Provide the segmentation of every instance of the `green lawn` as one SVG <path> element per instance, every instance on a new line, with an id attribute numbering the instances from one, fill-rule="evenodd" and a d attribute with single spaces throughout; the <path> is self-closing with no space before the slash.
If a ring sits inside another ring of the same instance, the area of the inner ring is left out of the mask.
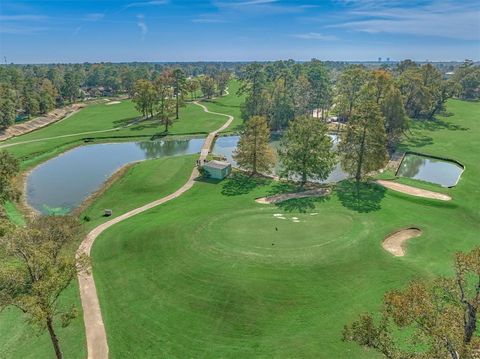
<path id="1" fill-rule="evenodd" d="M 11 307 L 7 307 L 0 315 L 0 358 L 5 359 L 10 359 L 14 358 L 23 359 L 41 359 L 54 358 L 54 353 L 50 339 L 46 331 L 39 331 L 36 327 L 32 327 L 25 319 L 20 311 Z M 86 358 L 86 346 L 82 313 L 77 282 L 69 288 L 62 294 L 60 301 L 61 306 L 70 307 L 73 303 L 78 310 L 78 315 L 67 328 L 61 328 L 61 322 L 56 323 L 59 339 L 64 355 L 66 359 L 75 358 Z"/>
<path id="2" fill-rule="evenodd" d="M 376 354 L 340 340 L 342 326 L 362 312 L 377 309 L 385 291 L 405 285 L 411 278 L 451 273 L 452 254 L 456 251 L 467 250 L 478 244 L 480 225 L 479 191 L 476 184 L 480 170 L 476 150 L 479 146 L 480 128 L 478 120 L 480 104 L 451 100 L 447 108 L 454 114 L 428 126 L 416 123 L 411 140 L 404 145 L 408 149 L 457 159 L 467 166 L 458 186 L 450 191 L 455 199 L 450 203 L 417 198 L 375 187 L 367 188 L 360 200 L 353 198 L 348 182 L 341 184 L 329 199 L 322 201 L 301 200 L 287 203 L 280 207 L 256 204 L 253 199 L 273 191 L 271 182 L 251 187 L 248 182 L 229 180 L 217 184 L 202 182 L 180 198 L 116 225 L 100 236 L 93 248 L 95 276 L 107 329 L 112 358 L 202 357 L 207 358 L 295 357 L 308 358 L 371 358 Z M 423 235 L 410 241 L 405 258 L 394 258 L 382 249 L 381 242 L 385 235 L 398 228 L 413 225 L 423 229 Z M 276 218 L 274 214 L 283 214 L 285 219 Z"/>
<path id="3" fill-rule="evenodd" d="M 253 357 L 304 358 L 373 358 L 376 354 L 340 340 L 342 326 L 362 312 L 377 309 L 386 290 L 402 286 L 411 278 L 451 273 L 452 253 L 478 245 L 480 226 L 479 190 L 476 182 L 480 175 L 477 150 L 480 144 L 480 104 L 451 100 L 447 109 L 455 115 L 428 124 L 416 123 L 404 149 L 453 158 L 467 166 L 458 186 L 448 191 L 455 200 L 446 202 L 416 198 L 375 187 L 367 188 L 360 199 L 353 198 L 348 182 L 341 183 L 330 199 L 290 201 L 279 207 L 254 203 L 254 198 L 276 191 L 276 185 L 268 181 L 255 184 L 231 179 L 218 183 L 200 182 L 181 197 L 112 227 L 99 237 L 93 248 L 94 273 L 108 335 L 111 358 L 249 358 Z M 105 220 L 99 216 L 104 207 L 113 207 L 115 215 L 171 192 L 183 184 L 191 169 L 192 156 L 143 162 L 137 165 L 115 184 L 85 212 L 93 218 L 88 227 Z M 50 349 L 44 335 L 32 341 L 26 325 L 19 321 L 19 314 L 12 310 L 0 316 L 0 357 L 25 358 L 43 358 Z M 385 235 L 398 228 L 411 225 L 419 226 L 424 234 L 410 242 L 404 258 L 394 258 L 382 249 L 381 242 Z M 77 321 L 60 336 L 69 358 L 84 358 L 84 335 L 81 321 Z M 229 112 L 220 110 L 228 97 L 207 105 L 212 111 Z M 63 299 L 66 303 L 79 300 L 73 287 Z M 285 219 L 276 218 L 275 214 L 283 214 Z"/>
<path id="4" fill-rule="evenodd" d="M 120 215 L 149 202 L 155 199 L 161 198 L 163 194 L 167 194 L 175 192 L 182 185 L 187 181 L 191 173 L 198 155 L 190 155 L 186 156 L 178 156 L 161 158 L 142 162 L 134 165 L 102 195 L 93 202 L 80 216 L 82 219 L 87 215 L 91 220 L 85 223 L 86 229 L 90 229 L 112 218 L 103 216 L 104 208 L 112 209 L 114 217 Z"/>
<path id="5" fill-rule="evenodd" d="M 109 219 L 102 216 L 104 208 L 112 208 L 115 216 L 169 194 L 179 188 L 190 176 L 195 161 L 196 155 L 169 157 L 137 163 L 129 169 L 123 177 L 114 183 L 104 195 L 93 202 L 87 210 L 81 216 L 87 215 L 91 217 L 91 222 L 85 222 L 85 231 Z M 32 332 L 32 327 L 25 322 L 21 313 L 13 308 L 9 308 L 0 314 L 0 358 L 36 358 L 48 358 L 53 357 L 53 351 L 47 333 L 43 332 L 40 336 Z M 69 305 L 74 304 L 79 310 L 79 315 L 68 328 L 62 330 L 58 322 L 60 342 L 66 358 L 85 358 L 86 354 L 83 320 L 77 282 L 62 295 L 62 305 Z"/>

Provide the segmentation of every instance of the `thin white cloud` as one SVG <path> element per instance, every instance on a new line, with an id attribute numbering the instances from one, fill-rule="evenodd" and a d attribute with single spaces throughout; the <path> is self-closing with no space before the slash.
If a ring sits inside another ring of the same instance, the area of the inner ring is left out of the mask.
<path id="1" fill-rule="evenodd" d="M 298 34 L 294 34 L 290 36 L 293 37 L 301 39 L 312 40 L 316 40 L 333 41 L 338 39 L 337 37 L 333 35 L 328 35 L 314 32 L 310 32 L 308 33 Z"/>
<path id="2" fill-rule="evenodd" d="M 274 3 L 279 1 L 277 0 L 249 0 L 251 1 L 247 1 L 233 2 L 230 4 L 233 6 L 241 6 L 258 5 L 269 4 Z"/>
<path id="3" fill-rule="evenodd" d="M 238 12 L 241 11 L 245 13 L 261 15 L 262 16 L 276 14 L 295 13 L 299 13 L 303 12 L 309 8 L 304 5 L 293 5 L 283 4 L 278 0 L 245 0 L 241 1 L 214 1 L 213 4 L 214 5 L 221 10 L 229 10 L 232 12 L 237 12 L 233 14 L 238 17 Z"/>
<path id="4" fill-rule="evenodd" d="M 479 6 L 469 2 L 457 3 L 435 0 L 423 6 L 411 7 L 404 7 L 386 2 L 374 2 L 370 0 L 349 0 L 354 5 L 345 15 L 346 20 L 326 27 L 342 28 L 354 31 L 375 34 L 384 33 L 442 37 L 463 40 L 480 40 L 480 15 Z"/>
<path id="5" fill-rule="evenodd" d="M 165 5 L 169 3 L 169 0 L 151 0 L 153 1 L 134 2 L 126 5 L 125 8 L 138 7 L 150 6 L 154 6 Z"/>
<path id="6" fill-rule="evenodd" d="M 142 14 L 136 16 L 138 20 L 137 25 L 139 28 L 141 32 L 141 36 L 142 40 L 146 37 L 145 36 L 148 32 L 148 28 L 144 20 L 144 15 L 140 15 Z"/>
<path id="7" fill-rule="evenodd" d="M 48 30 L 50 29 L 47 27 L 40 27 L 24 26 L 8 25 L 2 24 L 0 27 L 0 33 L 7 34 L 16 34 L 25 35 L 32 34 Z"/>

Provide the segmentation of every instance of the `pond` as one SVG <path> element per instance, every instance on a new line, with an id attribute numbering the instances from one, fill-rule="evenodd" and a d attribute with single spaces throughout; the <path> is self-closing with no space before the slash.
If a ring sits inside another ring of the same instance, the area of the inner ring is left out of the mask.
<path id="1" fill-rule="evenodd" d="M 451 187 L 457 184 L 464 169 L 462 166 L 452 161 L 445 160 L 411 153 L 407 153 L 404 157 L 397 172 L 397 176 L 405 177 L 429 182 L 441 185 L 443 187 Z"/>
<path id="2" fill-rule="evenodd" d="M 67 213 L 80 204 L 87 197 L 94 192 L 117 170 L 124 165 L 136 161 L 176 155 L 192 154 L 200 152 L 204 139 L 200 138 L 189 139 L 115 143 L 87 145 L 70 150 L 34 168 L 27 178 L 26 189 L 27 202 L 30 206 L 43 213 Z"/>
<path id="3" fill-rule="evenodd" d="M 214 147 L 212 151 L 215 154 L 224 156 L 228 161 L 234 165 L 236 164 L 233 158 L 233 152 L 236 148 L 237 144 L 239 140 L 239 136 L 227 136 L 223 137 L 219 137 L 216 141 Z M 340 181 L 349 177 L 345 172 L 341 168 L 340 164 L 337 164 L 332 172 L 329 176 L 323 183 L 331 183 Z M 279 148 L 280 141 L 277 139 L 270 141 L 271 146 L 275 149 Z M 276 174 L 280 172 L 281 168 L 281 163 L 277 163 L 274 168 L 274 171 Z M 332 139 L 335 148 L 338 141 L 337 135 L 329 135 Z"/>

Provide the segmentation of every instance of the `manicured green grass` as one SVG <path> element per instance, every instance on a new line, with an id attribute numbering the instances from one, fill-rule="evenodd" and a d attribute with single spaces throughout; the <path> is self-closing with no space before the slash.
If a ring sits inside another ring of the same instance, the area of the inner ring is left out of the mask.
<path id="1" fill-rule="evenodd" d="M 274 192 L 276 185 L 270 182 L 254 185 L 247 181 L 200 182 L 181 197 L 112 227 L 99 237 L 93 248 L 94 273 L 108 335 L 111 358 L 201 357 L 206 358 L 296 357 L 307 358 L 373 358 L 376 354 L 340 340 L 342 327 L 362 312 L 377 309 L 386 290 L 403 286 L 412 278 L 451 273 L 452 253 L 469 249 L 478 244 L 480 213 L 477 181 L 480 171 L 476 150 L 480 146 L 479 104 L 452 100 L 447 107 L 454 115 L 427 126 L 423 123 L 415 123 L 411 141 L 405 143 L 405 149 L 457 159 L 467 167 L 458 185 L 450 190 L 454 201 L 442 202 L 412 197 L 373 186 L 364 190 L 360 199 L 353 197 L 347 182 L 340 184 L 330 199 L 290 201 L 279 207 L 254 203 L 254 198 Z M 168 193 L 161 192 L 181 186 L 180 174 L 170 176 L 171 186 L 154 180 L 157 169 L 151 161 L 139 164 L 125 179 L 116 183 L 85 213 L 91 213 L 92 222 L 103 220 L 97 216 L 103 208 L 117 206 L 116 215 L 129 208 L 119 197 L 134 201 L 145 192 L 144 200 L 148 202 Z M 15 318 L 0 316 L 0 348 L 11 348 L 7 358 L 39 357 L 48 352 L 47 342 L 29 342 L 25 326 L 18 321 L 18 312 Z M 412 225 L 420 227 L 424 234 L 408 243 L 406 257 L 394 258 L 382 249 L 381 240 L 394 229 Z M 79 327 L 71 327 L 73 334 L 63 340 L 70 349 L 84 344 L 84 334 Z M 83 358 L 85 353 L 80 350 L 70 357 Z M 274 214 L 283 214 L 286 219 L 275 218 Z M 29 344 L 15 349 L 15 343 Z M 186 160 L 184 176 L 189 172 Z M 79 299 L 66 296 L 66 301 Z M 172 163 L 175 168 L 184 166 Z"/>
<path id="2" fill-rule="evenodd" d="M 192 171 L 198 155 L 190 155 L 186 156 L 178 156 L 161 158 L 138 163 L 134 165 L 102 195 L 93 202 L 80 216 L 83 220 L 86 215 L 91 220 L 87 222 L 84 220 L 86 229 L 90 229 L 116 216 L 120 215 L 162 196 L 174 192 L 186 182 Z M 103 214 L 105 208 L 112 209 L 113 213 L 113 217 L 104 217 Z"/>
<path id="3" fill-rule="evenodd" d="M 49 336 L 46 331 L 40 331 L 35 327 L 25 321 L 23 314 L 18 310 L 9 306 L 0 315 L 0 358 L 36 359 L 45 358 L 54 358 L 55 354 Z M 60 305 L 70 307 L 73 303 L 78 310 L 78 315 L 67 328 L 62 328 L 60 321 L 56 321 L 56 326 L 63 353 L 65 358 L 86 358 L 86 350 L 83 320 L 77 281 L 62 294 L 60 300 Z"/>
<path id="4" fill-rule="evenodd" d="M 103 196 L 95 200 L 81 216 L 82 218 L 86 215 L 91 216 L 91 222 L 85 222 L 85 230 L 88 230 L 109 219 L 102 216 L 104 207 L 113 209 L 114 216 L 118 216 L 132 209 L 169 194 L 173 192 L 186 182 L 190 175 L 195 161 L 196 155 L 163 158 L 141 162 L 136 164 L 128 170 L 124 176 L 113 184 Z M 32 332 L 32 327 L 24 321 L 21 313 L 13 308 L 9 308 L 0 315 L 0 358 L 49 358 L 54 356 L 48 335 L 44 332 L 39 336 Z M 62 305 L 69 305 L 74 304 L 79 310 L 79 315 L 67 329 L 61 329 L 60 323 L 56 324 L 59 331 L 60 341 L 66 358 L 85 358 L 86 354 L 83 320 L 77 282 L 63 294 L 61 299 Z"/>
<path id="5" fill-rule="evenodd" d="M 18 209 L 13 202 L 5 202 L 4 207 L 5 211 L 10 221 L 17 225 L 21 226 L 25 225 L 25 219 L 23 215 Z"/>
<path id="6" fill-rule="evenodd" d="M 234 120 L 230 126 L 223 133 L 237 132 L 241 130 L 243 126 L 243 121 L 241 118 L 240 106 L 244 101 L 244 96 L 237 96 L 237 92 L 240 84 L 239 81 L 233 80 L 229 84 L 229 89 L 228 87 L 229 95 L 227 96 L 219 97 L 212 100 L 203 102 L 208 108 L 211 112 L 227 113 L 234 116 Z"/>
<path id="7" fill-rule="evenodd" d="M 476 183 L 480 170 L 475 149 L 479 146 L 480 128 L 478 120 L 480 105 L 452 100 L 447 106 L 454 115 L 429 126 L 415 124 L 413 138 L 429 138 L 420 144 L 416 139 L 405 143 L 407 149 L 455 158 L 465 164 L 466 169 L 457 187 L 451 190 L 453 202 L 443 202 L 411 197 L 372 185 L 364 190 L 360 199 L 354 197 L 348 182 L 341 183 L 330 198 L 322 201 L 302 200 L 288 202 L 279 207 L 254 203 L 254 199 L 273 191 L 274 183 L 250 186 L 249 182 L 229 180 L 219 183 L 200 182 L 180 198 L 116 225 L 99 237 L 93 248 L 95 275 L 108 335 L 112 358 L 202 357 L 209 358 L 293 357 L 312 358 L 373 358 L 376 354 L 340 340 L 342 327 L 363 311 L 377 310 L 385 290 L 401 287 L 414 277 L 427 277 L 439 274 L 451 274 L 452 253 L 478 245 L 479 222 L 479 191 Z M 424 234 L 408 243 L 406 257 L 396 259 L 382 249 L 381 242 L 388 233 L 405 226 L 419 226 Z M 286 219 L 275 218 L 274 214 L 283 214 Z"/>

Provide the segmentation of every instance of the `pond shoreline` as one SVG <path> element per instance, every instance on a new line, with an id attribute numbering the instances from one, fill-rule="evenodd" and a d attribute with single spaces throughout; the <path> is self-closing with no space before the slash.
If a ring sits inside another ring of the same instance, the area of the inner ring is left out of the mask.
<path id="1" fill-rule="evenodd" d="M 72 212 L 93 194 L 100 190 L 105 182 L 125 165 L 137 162 L 156 158 L 199 153 L 201 149 L 200 144 L 204 142 L 205 136 L 178 135 L 180 136 L 167 136 L 154 141 L 117 141 L 87 142 L 75 147 L 69 148 L 53 157 L 39 163 L 28 170 L 23 172 L 20 180 L 23 190 L 22 200 L 34 212 L 44 212 L 41 208 L 43 202 L 53 208 L 62 207 Z M 52 191 L 55 194 L 50 202 L 48 193 Z M 57 174 L 53 177 L 52 171 Z M 41 167 L 47 164 L 46 168 Z M 61 159 L 65 156 L 69 158 Z M 27 211 L 29 215 L 32 211 Z"/>
<path id="2" fill-rule="evenodd" d="M 421 181 L 432 184 L 438 185 L 443 188 L 452 188 L 457 186 L 466 168 L 462 163 L 457 160 L 441 156 L 426 154 L 414 151 L 406 151 L 403 156 L 399 165 L 395 172 L 395 177 Z M 415 164 L 411 162 L 417 158 L 424 162 Z M 409 173 L 412 169 L 416 171 L 413 174 Z"/>

